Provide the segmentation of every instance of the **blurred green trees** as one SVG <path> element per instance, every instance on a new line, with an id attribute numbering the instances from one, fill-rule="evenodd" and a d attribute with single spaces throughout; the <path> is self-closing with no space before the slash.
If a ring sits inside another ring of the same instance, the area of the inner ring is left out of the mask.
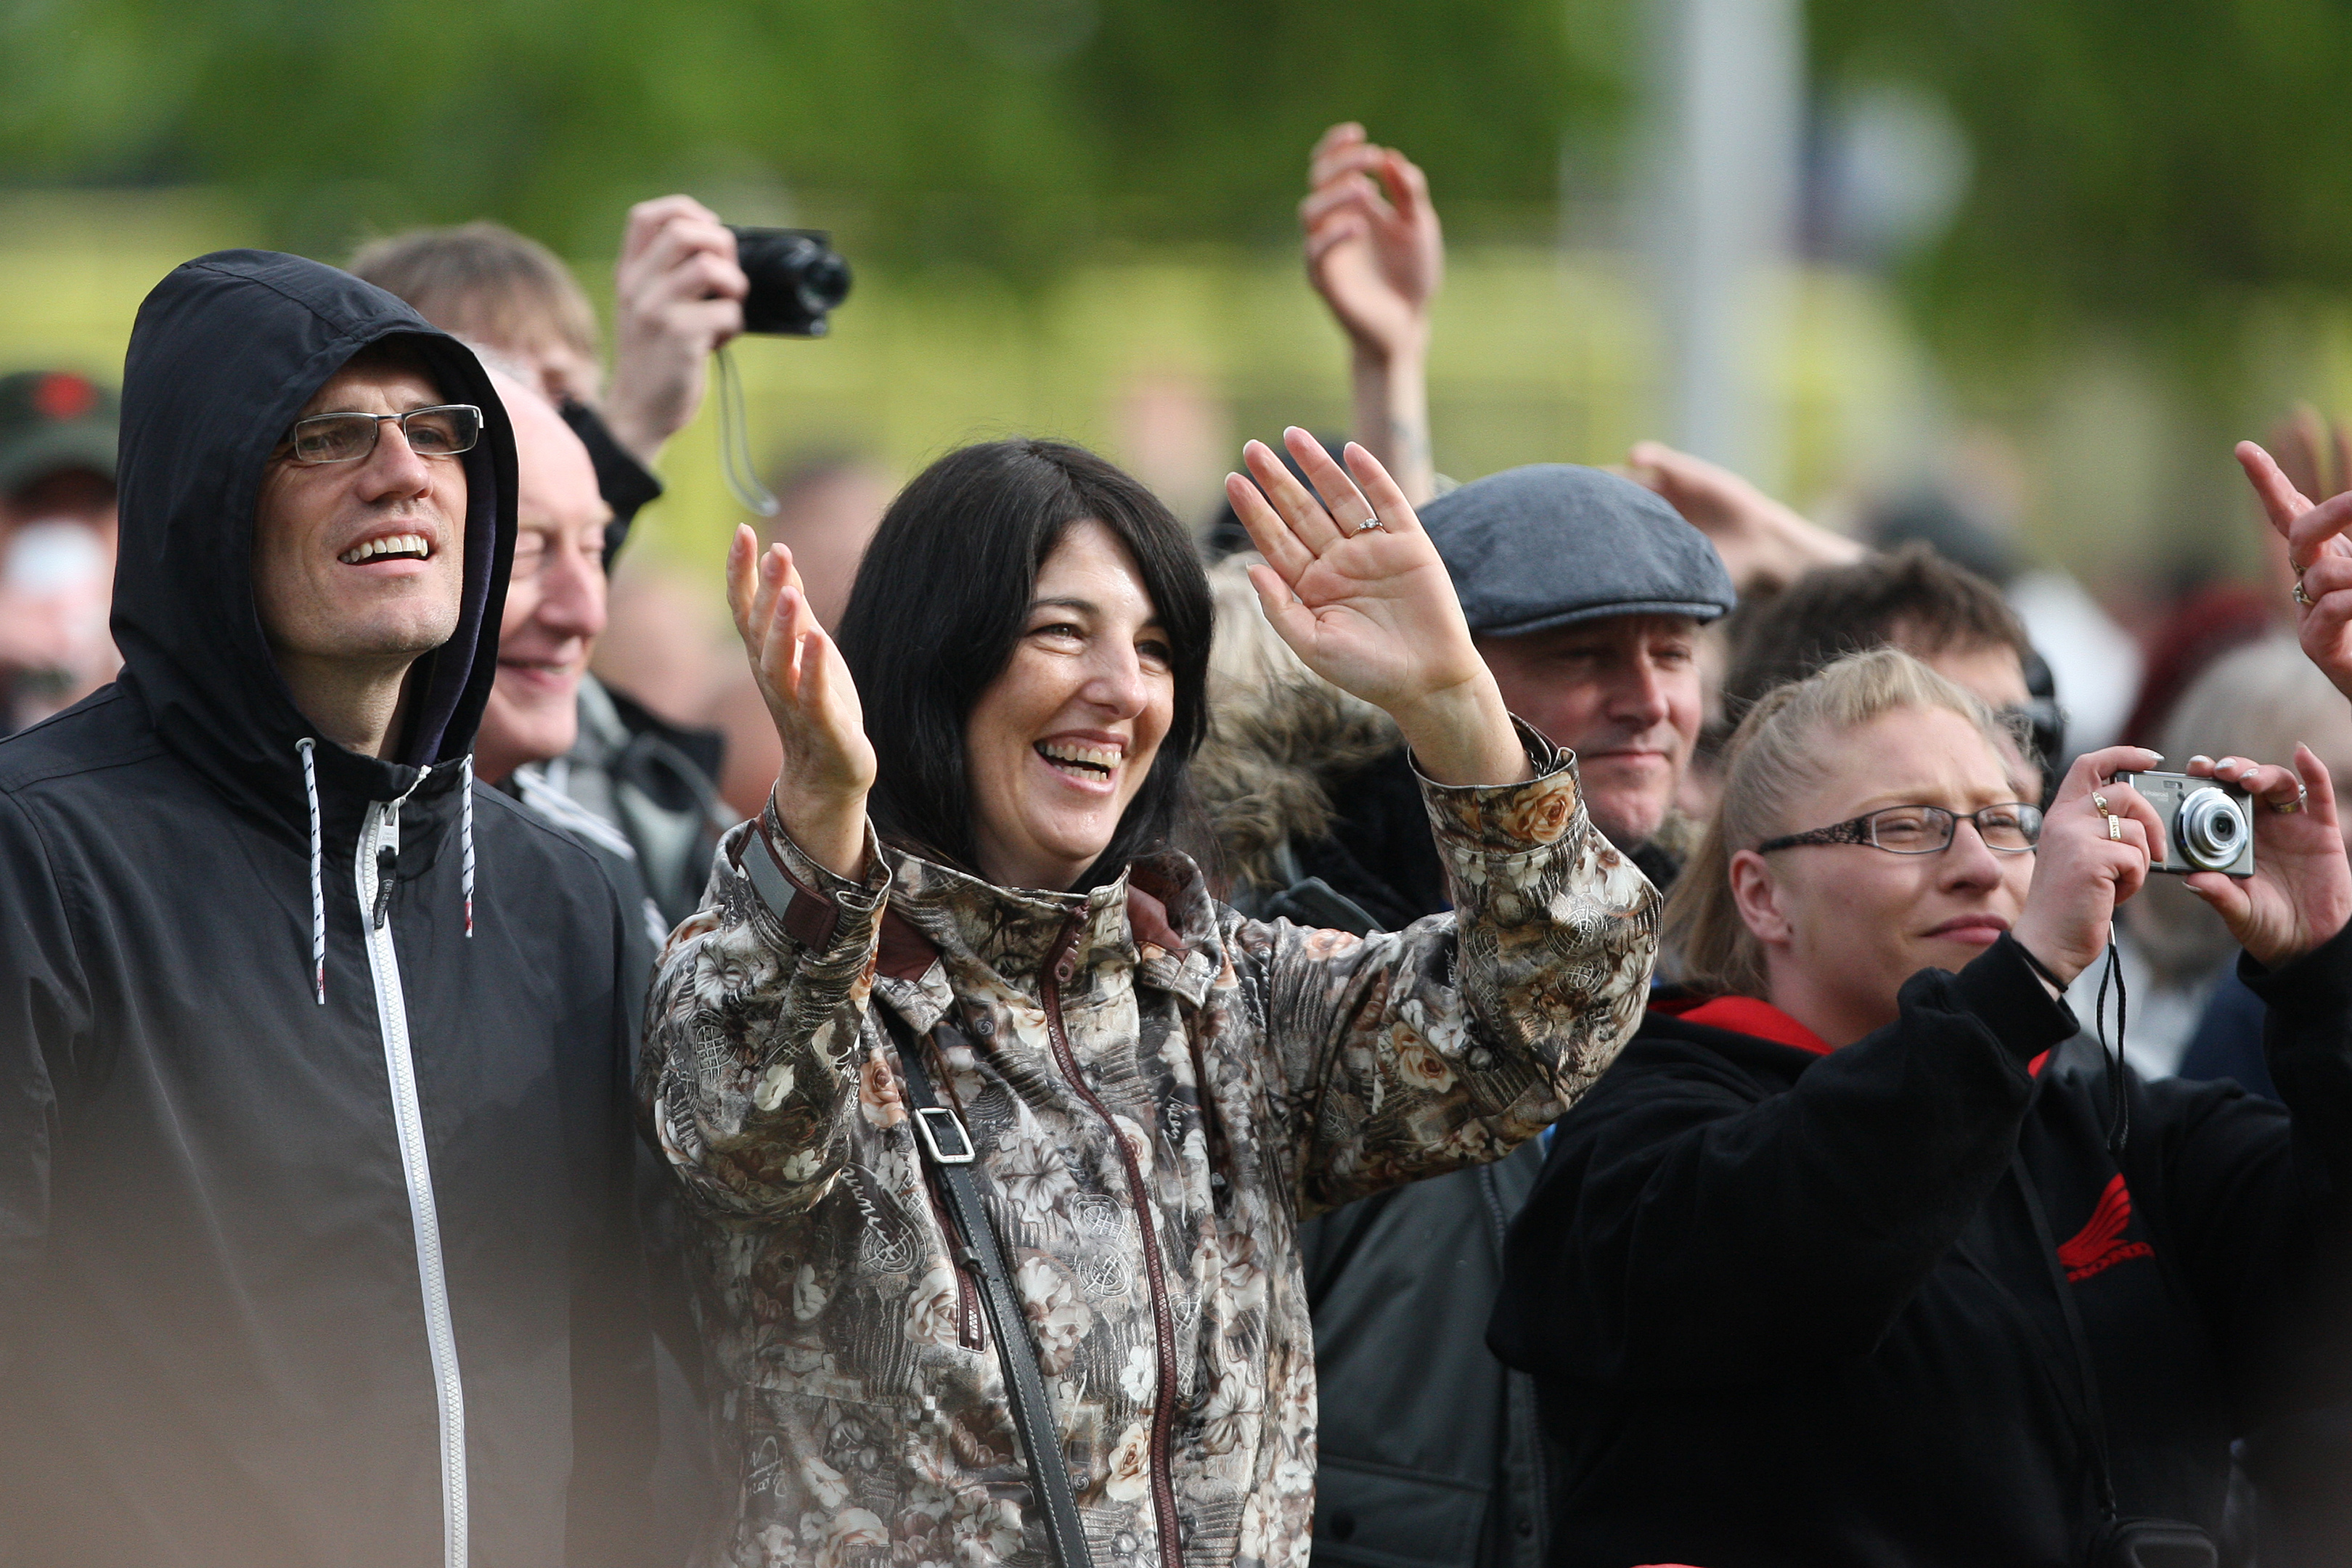
<path id="1" fill-rule="evenodd" d="M 1569 167 L 1621 180 L 1639 82 L 1640 0 L 0 0 L 0 182 L 222 184 L 238 191 L 279 242 L 331 255 L 365 230 L 495 214 L 580 255 L 611 250 L 618 202 L 682 186 L 729 197 L 744 216 L 831 223 L 863 254 L 901 264 L 972 264 L 1030 279 L 1118 243 L 1285 237 L 1307 146 L 1332 121 L 1354 116 L 1424 162 L 1459 228 L 1513 210 L 1539 228 Z M 1928 84 L 1958 112 L 1975 152 L 1976 180 L 1958 225 L 1910 279 L 1945 343 L 2014 343 L 2020 321 L 2196 322 L 2222 289 L 2352 283 L 2352 138 L 2342 133 L 2352 14 L 2343 0 L 1810 0 L 1814 85 L 1887 79 Z"/>
<path id="2" fill-rule="evenodd" d="M 1514 0 L 477 0 L 466 5 L 353 0 L 0 0 L 0 178 L 11 182 L 201 183 L 236 187 L 282 243 L 332 255 L 363 229 L 493 214 L 577 254 L 608 253 L 617 240 L 617 203 L 679 187 L 715 193 L 752 216 L 834 223 L 862 253 L 900 263 L 965 262 L 1034 279 L 1108 242 L 1287 235 L 1308 145 L 1334 120 L 1361 116 L 1425 163 L 1457 205 L 1548 204 L 1564 131 L 1606 135 L 1622 104 L 1619 41 L 1572 23 L 1569 6 Z"/>

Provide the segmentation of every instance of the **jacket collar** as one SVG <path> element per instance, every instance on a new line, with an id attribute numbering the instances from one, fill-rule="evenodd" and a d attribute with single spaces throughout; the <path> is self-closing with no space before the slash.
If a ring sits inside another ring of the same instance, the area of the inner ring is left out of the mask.
<path id="1" fill-rule="evenodd" d="M 883 923 L 877 969 L 885 979 L 907 983 L 943 1004 L 942 985 L 960 993 L 1002 985 L 1025 990 L 1039 987 L 1050 969 L 1066 991 L 1104 968 L 1132 968 L 1139 982 L 1175 993 L 1198 1006 L 1223 963 L 1214 907 L 1197 866 L 1181 854 L 1141 858 L 1111 880 L 1081 894 L 1004 888 L 932 861 L 886 847 L 883 852 L 891 874 L 889 908 Z"/>

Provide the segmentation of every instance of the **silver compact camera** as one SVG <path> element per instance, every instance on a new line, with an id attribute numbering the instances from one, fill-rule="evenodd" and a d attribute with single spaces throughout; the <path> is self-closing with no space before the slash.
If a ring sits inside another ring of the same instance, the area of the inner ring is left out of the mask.
<path id="1" fill-rule="evenodd" d="M 2151 862 L 2150 870 L 2183 875 L 2201 871 L 2216 871 L 2236 877 L 2252 876 L 2254 867 L 2252 801 L 2248 792 L 2215 780 L 2164 772 L 2116 773 L 2113 782 L 2133 787 L 2152 805 L 2165 828 L 2166 856 Z"/>

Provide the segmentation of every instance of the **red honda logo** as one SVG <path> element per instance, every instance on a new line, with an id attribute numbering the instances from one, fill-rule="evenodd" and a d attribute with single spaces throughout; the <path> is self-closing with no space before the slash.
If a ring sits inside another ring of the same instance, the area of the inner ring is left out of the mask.
<path id="1" fill-rule="evenodd" d="M 2070 1283 L 2079 1283 L 2126 1259 L 2153 1256 L 2152 1247 L 2146 1242 L 2123 1240 L 2123 1234 L 2131 1218 L 2131 1200 L 2123 1174 L 2117 1173 L 2107 1185 L 2091 1217 L 2078 1235 L 2058 1247 L 2057 1253 Z"/>

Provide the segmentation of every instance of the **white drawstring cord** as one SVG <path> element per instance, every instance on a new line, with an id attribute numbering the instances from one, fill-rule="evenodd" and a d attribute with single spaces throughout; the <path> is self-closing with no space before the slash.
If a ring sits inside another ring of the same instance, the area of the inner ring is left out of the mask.
<path id="1" fill-rule="evenodd" d="M 474 933 L 473 908 L 475 881 L 475 851 L 473 838 L 473 809 L 471 796 L 474 783 L 469 752 L 462 760 L 461 792 L 461 889 L 464 906 L 465 935 L 469 941 Z"/>
<path id="2" fill-rule="evenodd" d="M 323 1006 L 325 1000 L 323 980 L 326 940 L 322 885 L 322 837 L 313 756 L 316 740 L 307 737 L 296 743 L 301 756 L 310 821 L 310 877 L 313 920 L 312 952 L 317 1002 Z"/>

